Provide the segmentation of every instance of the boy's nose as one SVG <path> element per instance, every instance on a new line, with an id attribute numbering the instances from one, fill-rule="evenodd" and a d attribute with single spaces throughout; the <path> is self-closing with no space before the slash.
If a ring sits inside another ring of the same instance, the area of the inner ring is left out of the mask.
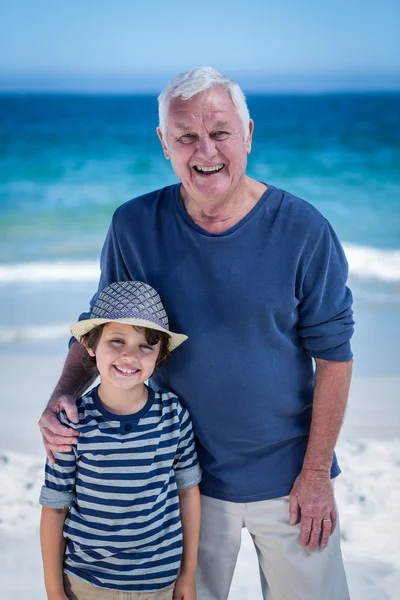
<path id="1" fill-rule="evenodd" d="M 138 349 L 134 348 L 125 348 L 123 353 L 122 354 L 122 358 L 127 362 L 134 360 L 137 361 L 138 359 Z"/>

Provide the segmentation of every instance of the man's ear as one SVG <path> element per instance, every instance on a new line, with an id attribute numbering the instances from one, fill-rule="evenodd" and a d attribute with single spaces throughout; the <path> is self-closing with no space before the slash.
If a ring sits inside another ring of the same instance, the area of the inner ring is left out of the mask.
<path id="1" fill-rule="evenodd" d="M 165 158 L 169 161 L 170 157 L 165 141 L 164 141 L 162 132 L 159 126 L 158 128 L 157 126 L 156 131 L 161 143 Z"/>
<path id="2" fill-rule="evenodd" d="M 254 121 L 251 119 L 250 118 L 249 125 L 249 133 L 245 142 L 246 150 L 247 154 L 250 154 L 251 150 L 252 141 L 252 137 L 254 130 Z"/>

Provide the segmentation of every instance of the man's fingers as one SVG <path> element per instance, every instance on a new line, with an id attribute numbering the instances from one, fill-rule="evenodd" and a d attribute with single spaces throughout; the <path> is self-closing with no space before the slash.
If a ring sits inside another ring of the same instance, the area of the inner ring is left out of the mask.
<path id="1" fill-rule="evenodd" d="M 303 516 L 302 516 L 301 520 L 299 541 L 302 546 L 306 547 L 309 543 L 312 526 L 313 519 L 311 517 Z"/>
<path id="2" fill-rule="evenodd" d="M 64 436 L 66 437 L 77 436 L 78 432 L 72 429 L 61 424 L 58 419 L 57 415 L 48 409 L 46 409 L 43 413 L 39 421 L 40 430 L 47 440 L 47 432 L 52 432 L 58 435 Z"/>
<path id="3" fill-rule="evenodd" d="M 60 424 L 60 430 L 55 431 L 45 428 L 42 429 L 42 434 L 48 445 L 53 447 L 58 446 L 67 446 L 76 445 L 78 442 L 77 432 L 68 427 L 65 427 Z"/>
<path id="4" fill-rule="evenodd" d="M 45 440 L 44 439 L 44 444 L 47 456 L 48 456 L 49 460 L 53 463 L 55 462 L 53 454 L 55 452 L 70 452 L 72 449 L 72 445 L 64 444 L 50 444 Z"/>
<path id="5" fill-rule="evenodd" d="M 47 457 L 51 464 L 54 464 L 55 462 L 55 458 L 52 452 L 47 446 L 44 437 L 43 440 Z"/>
<path id="6" fill-rule="evenodd" d="M 46 439 L 50 439 L 48 434 L 55 434 L 56 436 L 60 436 L 70 438 L 78 437 L 79 432 L 71 428 L 60 423 L 57 417 L 54 423 L 52 420 L 50 424 L 44 421 L 40 423 L 40 428 L 42 433 Z"/>
<path id="7" fill-rule="evenodd" d="M 53 453 L 56 452 L 69 452 L 72 450 L 72 446 L 64 445 L 54 445 L 48 444 L 48 443 L 44 437 L 43 441 L 47 457 L 51 464 L 54 464 L 56 461 Z"/>
<path id="8" fill-rule="evenodd" d="M 331 515 L 326 515 L 322 521 L 322 528 L 321 532 L 320 547 L 322 551 L 327 546 L 329 539 L 330 534 L 331 536 L 332 530 L 332 525 Z"/>
<path id="9" fill-rule="evenodd" d="M 336 508 L 333 508 L 330 514 L 331 522 L 332 522 L 331 531 L 330 533 L 331 535 L 334 531 L 336 527 L 337 521 L 337 515 Z"/>
<path id="10" fill-rule="evenodd" d="M 311 531 L 308 546 L 308 548 L 310 552 L 314 552 L 318 546 L 320 542 L 321 532 L 321 521 L 318 519 L 313 519 Z"/>
<path id="11" fill-rule="evenodd" d="M 79 432 L 70 427 L 61 424 L 57 416 L 61 410 L 65 410 L 70 420 L 78 422 L 78 416 L 76 407 L 72 397 L 67 395 L 61 395 L 50 400 L 49 404 L 42 414 L 39 421 L 39 427 L 42 435 L 46 453 L 49 461 L 53 464 L 55 460 L 52 452 L 71 452 L 72 446 L 78 443 Z"/>
<path id="12" fill-rule="evenodd" d="M 49 446 L 53 453 L 54 452 L 64 453 L 69 452 L 72 450 L 72 446 L 64 445 L 55 445 L 53 446 Z"/>
<path id="13" fill-rule="evenodd" d="M 46 429 L 58 435 L 70 437 L 74 435 L 79 435 L 76 431 L 71 429 L 68 434 L 64 432 L 68 429 L 61 424 L 57 416 L 61 410 L 65 410 L 68 417 L 68 412 L 72 421 L 72 416 L 78 423 L 77 410 L 73 400 L 72 396 L 67 396 L 65 395 L 51 401 L 40 417 L 39 424 L 40 429 L 45 438 L 47 438 L 47 434 Z"/>
<path id="14" fill-rule="evenodd" d="M 289 497 L 289 524 L 291 525 L 295 525 L 299 522 L 300 516 L 300 509 L 299 504 L 297 498 L 295 494 L 294 494 L 290 496 Z"/>
<path id="15" fill-rule="evenodd" d="M 75 402 L 71 396 L 64 396 L 59 399 L 59 403 L 61 410 L 64 410 L 69 420 L 74 423 L 78 423 L 79 421 L 78 411 Z"/>

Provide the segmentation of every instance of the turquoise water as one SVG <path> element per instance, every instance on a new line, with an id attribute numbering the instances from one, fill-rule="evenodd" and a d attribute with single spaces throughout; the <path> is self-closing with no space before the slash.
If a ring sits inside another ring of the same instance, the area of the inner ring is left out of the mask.
<path id="1" fill-rule="evenodd" d="M 86 307 L 97 281 L 99 252 L 114 209 L 127 199 L 176 181 L 169 163 L 164 159 L 155 131 L 157 124 L 157 98 L 150 96 L 77 96 L 3 95 L 0 101 L 0 344 L 16 344 L 18 339 L 45 340 L 65 338 L 64 326 Z M 332 222 L 346 249 L 350 266 L 350 279 L 359 307 L 394 315 L 398 318 L 400 293 L 400 94 L 335 94 L 331 95 L 273 96 L 248 96 L 250 112 L 255 122 L 255 131 L 248 169 L 249 176 L 288 190 L 310 201 Z M 37 324 L 48 327 L 45 333 L 34 328 Z"/>
<path id="2" fill-rule="evenodd" d="M 132 197 L 176 181 L 168 162 L 163 158 L 155 131 L 157 123 L 156 97 L 25 96 L 0 96 L 0 185 L 1 251 L 2 263 L 53 257 L 95 257 L 111 215 L 116 206 Z M 249 96 L 249 106 L 256 125 L 253 148 L 249 162 L 248 175 L 284 188 L 304 197 L 319 207 L 333 223 L 343 241 L 382 248 L 397 248 L 400 244 L 400 95 L 359 95 L 298 96 Z"/>

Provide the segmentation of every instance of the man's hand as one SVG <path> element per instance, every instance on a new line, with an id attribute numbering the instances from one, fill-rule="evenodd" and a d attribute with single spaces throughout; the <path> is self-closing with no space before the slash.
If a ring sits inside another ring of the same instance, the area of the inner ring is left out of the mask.
<path id="1" fill-rule="evenodd" d="M 308 469 L 303 469 L 295 481 L 290 495 L 289 514 L 289 524 L 294 525 L 300 521 L 300 535 L 299 540 L 301 545 L 308 548 L 312 553 L 319 546 L 321 550 L 327 546 L 329 537 L 335 530 L 337 517 L 336 512 L 333 489 L 329 473 Z"/>
<path id="2" fill-rule="evenodd" d="M 61 410 L 65 410 L 66 414 L 70 421 L 78 423 L 78 413 L 75 402 L 72 396 L 68 395 L 60 395 L 55 398 L 51 399 L 47 407 L 42 414 L 39 423 L 47 456 L 51 463 L 55 462 L 53 452 L 67 452 L 71 450 L 72 444 L 77 444 L 78 432 L 61 424 L 57 417 Z"/>
<path id="3" fill-rule="evenodd" d="M 181 572 L 176 582 L 173 595 L 173 600 L 196 600 L 195 574 L 186 574 Z"/>

